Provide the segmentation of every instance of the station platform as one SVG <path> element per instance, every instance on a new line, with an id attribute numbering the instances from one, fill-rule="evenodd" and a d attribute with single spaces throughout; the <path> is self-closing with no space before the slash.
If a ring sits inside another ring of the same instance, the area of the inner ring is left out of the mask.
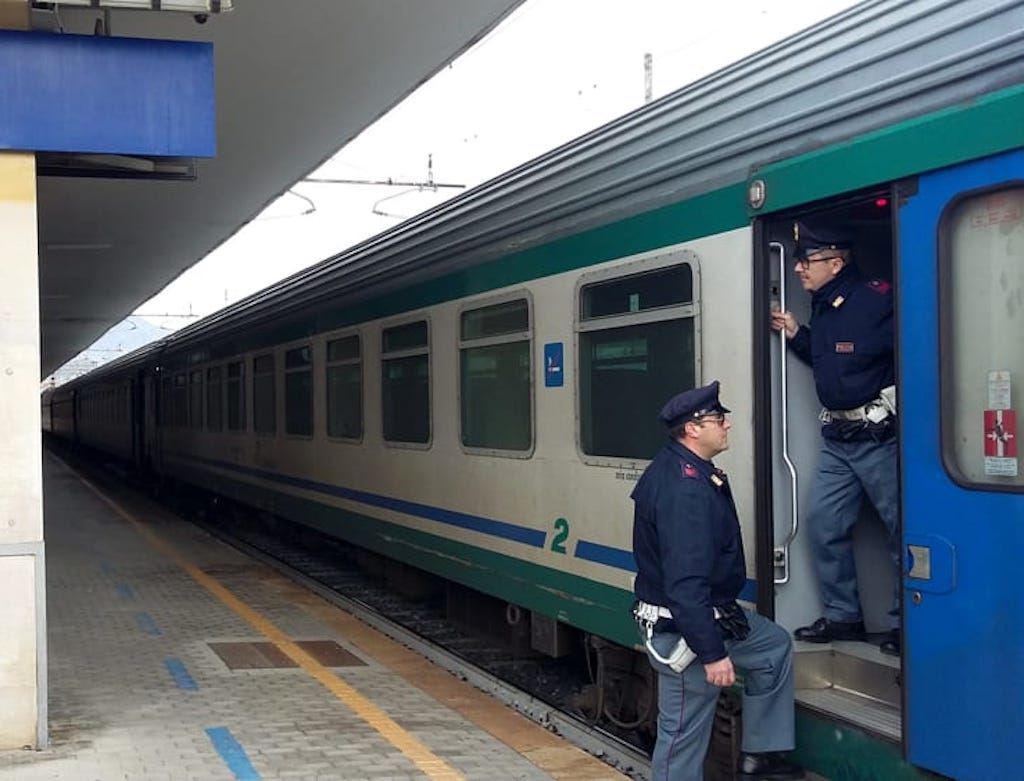
<path id="1" fill-rule="evenodd" d="M 0 751 L 0 780 L 151 781 L 293 779 L 299 781 L 441 779 L 626 779 L 618 772 L 327 602 L 192 525 L 150 505 L 120 504 L 101 493 L 48 452 L 44 457 L 45 537 L 46 542 L 49 745 L 42 750 Z"/>

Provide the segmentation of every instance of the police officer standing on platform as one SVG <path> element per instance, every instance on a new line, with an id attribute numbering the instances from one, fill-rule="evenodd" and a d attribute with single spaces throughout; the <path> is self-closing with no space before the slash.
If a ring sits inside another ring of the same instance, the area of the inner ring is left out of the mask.
<path id="1" fill-rule="evenodd" d="M 836 640 L 865 640 L 865 631 L 859 598 L 851 535 L 864 494 L 870 499 L 888 530 L 896 581 L 881 651 L 896 656 L 900 651 L 899 625 L 901 586 L 892 293 L 888 282 L 864 279 L 853 264 L 851 238 L 841 233 L 795 223 L 796 245 L 795 269 L 805 290 L 813 296 L 810 324 L 802 327 L 790 312 L 772 311 L 771 325 L 776 331 L 784 329 L 790 350 L 812 369 L 818 396 L 824 408 L 820 414 L 823 442 L 808 511 L 808 527 L 825 615 L 794 633 L 797 640 L 821 643 Z"/>
<path id="2" fill-rule="evenodd" d="M 744 781 L 802 779 L 805 773 L 783 754 L 794 747 L 792 643 L 787 633 L 771 621 L 739 606 L 736 600 L 746 582 L 746 568 L 738 518 L 726 474 L 714 466 L 711 459 L 728 448 L 729 411 L 719 403 L 717 382 L 673 396 L 658 415 L 669 429 L 670 440 L 645 470 L 631 496 L 635 504 L 633 551 L 637 565 L 635 614 L 653 667 L 658 674 L 659 715 L 657 740 L 652 760 L 652 781 L 700 781 L 719 693 L 736 682 L 734 665 L 744 671 L 742 751 L 736 777 Z"/>

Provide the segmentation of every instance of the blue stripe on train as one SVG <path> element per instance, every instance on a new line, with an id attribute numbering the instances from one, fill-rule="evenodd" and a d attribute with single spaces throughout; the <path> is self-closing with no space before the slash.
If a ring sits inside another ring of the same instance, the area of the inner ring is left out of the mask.
<path id="1" fill-rule="evenodd" d="M 541 548 L 545 546 L 546 532 L 510 523 L 357 490 L 212 459 L 194 458 L 193 460 L 215 467 L 307 490 L 339 497 L 416 516 Z M 575 557 L 632 573 L 636 573 L 636 565 L 631 551 L 584 540 L 579 540 L 574 553 Z M 755 590 L 755 581 L 748 580 L 739 598 L 752 601 Z"/>

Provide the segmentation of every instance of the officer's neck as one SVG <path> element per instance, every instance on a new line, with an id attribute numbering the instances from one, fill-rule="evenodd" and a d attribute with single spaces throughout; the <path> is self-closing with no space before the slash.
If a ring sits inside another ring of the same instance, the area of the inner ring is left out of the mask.
<path id="1" fill-rule="evenodd" d="M 705 444 L 691 437 L 679 437 L 675 440 L 681 445 L 705 461 L 710 462 L 721 451 L 710 448 Z"/>

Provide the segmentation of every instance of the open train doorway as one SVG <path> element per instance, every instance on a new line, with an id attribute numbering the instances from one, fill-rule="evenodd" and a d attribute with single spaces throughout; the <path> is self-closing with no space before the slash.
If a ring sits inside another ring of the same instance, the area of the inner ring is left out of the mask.
<path id="1" fill-rule="evenodd" d="M 888 186 L 767 218 L 759 230 L 766 288 L 769 378 L 765 378 L 771 414 L 760 427 L 766 443 L 764 474 L 771 500 L 764 519 L 762 560 L 769 560 L 759 585 L 773 594 L 774 619 L 791 633 L 800 630 L 809 640 L 795 642 L 797 700 L 802 704 L 895 741 L 901 738 L 900 636 L 891 634 L 900 602 L 898 506 L 897 428 L 895 410 L 873 407 L 881 389 L 895 384 L 894 241 L 892 191 Z M 788 312 L 787 325 L 777 332 L 769 324 L 771 310 Z"/>

